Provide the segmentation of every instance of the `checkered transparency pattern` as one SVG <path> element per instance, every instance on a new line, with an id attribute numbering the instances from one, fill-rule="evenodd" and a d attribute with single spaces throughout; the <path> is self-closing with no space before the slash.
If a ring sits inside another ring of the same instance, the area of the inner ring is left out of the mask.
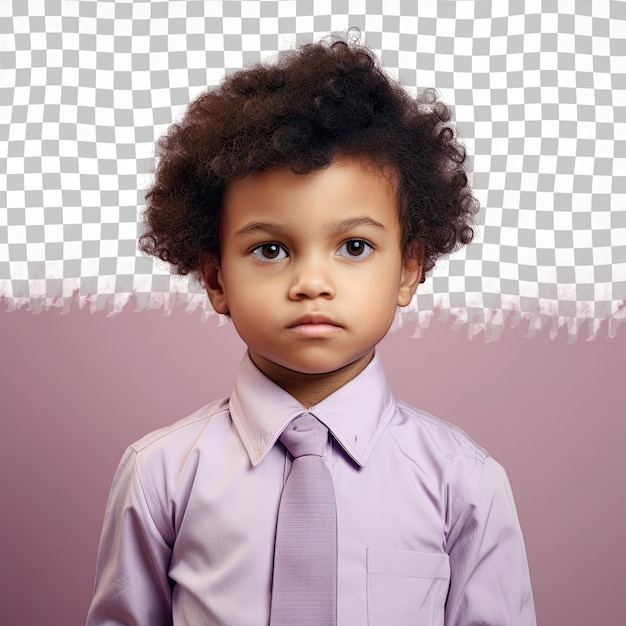
<path id="1" fill-rule="evenodd" d="M 626 1 L 561 0 L 489 1 L 383 0 L 65 1 L 0 1 L 0 293 L 8 311 L 25 306 L 34 311 L 89 303 L 92 310 L 120 311 L 134 296 L 136 309 L 161 308 L 168 313 L 177 303 L 212 314 L 202 288 L 189 279 L 171 276 L 167 267 L 137 253 L 136 246 L 144 189 L 148 186 L 154 163 L 154 143 L 172 121 L 179 119 L 190 99 L 238 68 L 275 56 L 280 50 L 336 32 L 360 29 L 362 40 L 380 55 L 383 65 L 412 92 L 434 86 L 453 109 L 461 135 L 473 157 L 473 186 L 482 205 L 476 242 L 442 260 L 420 288 L 411 306 L 398 315 L 396 325 L 417 322 L 416 335 L 424 331 L 433 315 L 494 339 L 503 328 L 528 320 L 530 332 L 548 324 L 554 336 L 563 325 L 573 340 L 585 326 L 591 339 L 605 322 L 610 337 L 626 314 Z"/>

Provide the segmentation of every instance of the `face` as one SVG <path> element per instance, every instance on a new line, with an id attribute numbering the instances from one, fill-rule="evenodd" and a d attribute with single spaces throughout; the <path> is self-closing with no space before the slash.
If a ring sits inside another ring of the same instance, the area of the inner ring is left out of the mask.
<path id="1" fill-rule="evenodd" d="M 356 159 L 336 159 L 328 168 L 303 175 L 284 169 L 252 174 L 231 184 L 226 200 L 220 235 L 220 264 L 205 266 L 204 276 L 208 294 L 214 308 L 219 313 L 229 312 L 237 331 L 248 347 L 251 358 L 260 369 L 280 385 L 282 377 L 292 380 L 312 375 L 325 378 L 331 387 L 342 385 L 364 368 L 372 357 L 374 348 L 387 332 L 393 320 L 396 306 L 406 306 L 412 298 L 421 274 L 420 259 L 403 259 L 395 189 L 389 179 Z"/>

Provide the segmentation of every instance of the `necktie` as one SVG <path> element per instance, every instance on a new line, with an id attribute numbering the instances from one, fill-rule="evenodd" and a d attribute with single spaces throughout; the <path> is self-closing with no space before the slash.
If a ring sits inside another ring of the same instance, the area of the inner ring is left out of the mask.
<path id="1" fill-rule="evenodd" d="M 279 438 L 294 458 L 291 470 L 284 487 L 281 499 L 277 524 L 270 624 L 274 626 L 336 626 L 337 544 L 336 509 L 333 484 L 330 472 L 322 457 L 328 438 L 328 429 L 312 415 L 305 414 L 295 418 Z"/>

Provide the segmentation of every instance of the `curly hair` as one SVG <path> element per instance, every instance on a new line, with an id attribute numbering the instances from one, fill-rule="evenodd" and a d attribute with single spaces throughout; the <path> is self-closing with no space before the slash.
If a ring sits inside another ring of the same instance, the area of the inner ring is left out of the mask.
<path id="1" fill-rule="evenodd" d="M 328 166 L 336 155 L 364 158 L 382 171 L 390 169 L 395 173 L 403 253 L 408 256 L 417 244 L 424 255 L 424 273 L 433 268 L 438 257 L 472 241 L 474 233 L 470 223 L 479 206 L 470 189 L 465 166 L 466 152 L 451 121 L 451 112 L 431 89 L 415 98 L 383 72 L 373 51 L 357 43 L 321 41 L 290 51 L 271 64 L 257 64 L 225 78 L 217 89 L 206 91 L 190 103 L 181 122 L 173 124 L 159 142 L 158 161 L 152 186 L 147 191 L 143 218 L 146 228 L 139 241 L 140 250 L 171 264 L 173 272 L 182 275 L 190 274 L 202 283 L 201 252 L 219 260 L 219 226 L 223 201 L 229 182 L 259 171 L 290 167 L 296 173 L 305 173 Z"/>

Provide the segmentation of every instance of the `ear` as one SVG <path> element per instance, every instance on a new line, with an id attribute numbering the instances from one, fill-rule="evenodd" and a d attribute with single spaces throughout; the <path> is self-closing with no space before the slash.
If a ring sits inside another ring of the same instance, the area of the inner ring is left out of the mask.
<path id="1" fill-rule="evenodd" d="M 422 246 L 415 245 L 407 256 L 403 260 L 403 264 L 397 302 L 398 306 L 403 307 L 408 305 L 415 293 L 422 276 L 424 256 L 424 251 Z"/>
<path id="2" fill-rule="evenodd" d="M 223 280 L 221 269 L 218 260 L 203 253 L 200 257 L 200 265 L 202 272 L 204 284 L 208 297 L 214 310 L 218 313 L 223 314 L 227 314 L 229 310 Z"/>

